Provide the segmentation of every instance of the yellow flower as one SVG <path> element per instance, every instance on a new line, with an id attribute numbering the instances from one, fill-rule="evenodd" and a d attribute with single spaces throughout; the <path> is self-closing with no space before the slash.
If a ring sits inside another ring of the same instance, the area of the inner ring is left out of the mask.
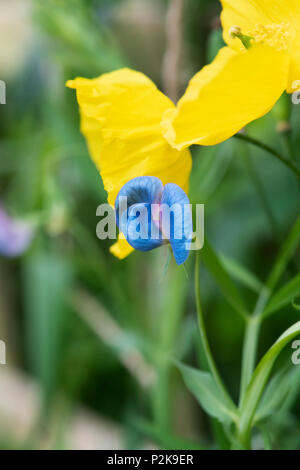
<path id="1" fill-rule="evenodd" d="M 223 8 L 221 17 L 225 40 L 228 46 L 221 49 L 213 62 L 204 68 L 192 78 L 184 95 L 175 109 L 169 110 L 165 113 L 162 123 L 165 137 L 175 149 L 181 150 L 192 144 L 213 145 L 228 139 L 250 122 L 268 113 L 284 91 L 294 92 L 293 82 L 300 79 L 300 0 L 221 0 Z M 245 48 L 250 41 L 251 47 Z"/>
<path id="2" fill-rule="evenodd" d="M 162 93 L 158 90 L 151 80 L 141 73 L 127 69 L 121 69 L 101 76 L 95 79 L 77 78 L 66 83 L 68 87 L 76 89 L 81 118 L 81 130 L 86 139 L 89 151 L 101 175 L 106 190 L 108 194 L 108 202 L 113 206 L 118 193 L 125 183 L 138 176 L 157 176 L 164 185 L 168 183 L 175 183 L 187 192 L 189 176 L 191 169 L 191 158 L 189 150 L 179 151 L 171 147 L 162 135 L 161 124 L 162 117 L 167 110 L 176 108 L 171 101 Z M 116 257 L 125 258 L 133 249 L 121 235 L 118 241 L 111 247 L 111 251 Z"/>

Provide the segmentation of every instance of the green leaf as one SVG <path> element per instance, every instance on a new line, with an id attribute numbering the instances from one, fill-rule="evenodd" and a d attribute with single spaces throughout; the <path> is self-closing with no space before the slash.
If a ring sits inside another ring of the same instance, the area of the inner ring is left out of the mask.
<path id="1" fill-rule="evenodd" d="M 239 431 L 242 436 L 246 436 L 250 429 L 254 415 L 268 379 L 275 361 L 285 346 L 291 342 L 293 338 L 294 338 L 300 334 L 300 322 L 297 322 L 284 333 L 274 344 L 263 357 L 257 367 L 254 373 L 243 400 L 240 412 L 241 416 L 239 424 Z"/>
<path id="2" fill-rule="evenodd" d="M 224 42 L 221 28 L 217 28 L 212 30 L 208 37 L 207 54 L 208 58 L 207 56 L 208 62 L 214 61 L 213 60 L 220 49 L 225 45 Z"/>
<path id="3" fill-rule="evenodd" d="M 254 420 L 256 422 L 260 421 L 273 414 L 277 412 L 281 409 L 281 406 L 290 391 L 291 385 L 293 378 L 291 371 L 287 372 L 285 367 L 276 374 L 274 376 L 267 386 L 265 391 L 259 404 Z"/>
<path id="4" fill-rule="evenodd" d="M 224 296 L 234 309 L 245 318 L 247 314 L 246 308 L 242 299 L 235 285 L 232 281 L 227 272 L 224 268 L 222 263 L 219 259 L 217 255 L 207 241 L 206 242 L 201 254 L 204 263 L 216 280 Z"/>
<path id="5" fill-rule="evenodd" d="M 64 325 L 65 311 L 65 299 L 68 293 L 71 279 L 71 275 L 69 263 L 62 256 L 51 251 L 47 252 L 42 249 L 38 249 L 26 257 L 24 263 L 24 272 L 26 320 L 26 345 L 29 362 L 32 371 L 39 380 L 46 399 L 50 398 L 55 389 L 56 385 L 60 360 L 60 350 Z"/>
<path id="6" fill-rule="evenodd" d="M 169 269 L 164 282 L 159 285 L 155 284 L 149 293 L 152 299 L 151 302 L 152 311 L 157 313 L 154 321 L 157 327 L 153 348 L 155 351 L 153 358 L 155 360 L 157 377 L 156 384 L 153 390 L 153 411 L 156 424 L 166 431 L 170 429 L 171 415 L 170 401 L 171 387 L 171 372 L 173 365 L 169 358 L 176 352 L 178 339 L 182 326 L 182 318 L 184 310 L 184 303 L 186 298 L 188 286 L 188 282 L 184 271 L 176 268 L 173 263 Z M 155 288 L 156 296 L 152 295 Z M 157 261 L 161 260 L 158 254 Z M 176 285 L 176 289 L 172 288 Z"/>
<path id="7" fill-rule="evenodd" d="M 272 446 L 270 436 L 268 430 L 265 426 L 261 425 L 259 425 L 259 429 L 261 433 L 264 444 L 264 450 L 272 450 Z"/>
<path id="8" fill-rule="evenodd" d="M 273 313 L 284 307 L 295 300 L 300 294 L 300 274 L 299 274 L 290 281 L 277 292 L 271 299 L 264 310 L 262 314 L 264 317 L 268 316 Z"/>
<path id="9" fill-rule="evenodd" d="M 168 433 L 162 432 L 160 428 L 154 423 L 152 423 L 139 417 L 133 417 L 133 424 L 144 434 L 155 441 L 161 446 L 165 449 L 182 450 L 205 450 L 208 448 L 203 445 L 196 442 L 190 441 L 177 436 L 169 432 Z"/>
<path id="10" fill-rule="evenodd" d="M 225 175 L 232 160 L 232 150 L 231 152 L 232 143 L 228 141 L 217 147 L 207 147 L 196 150 L 196 154 L 199 158 L 196 157 L 191 178 L 190 193 L 191 201 L 195 202 L 200 200 L 204 203 L 211 199 L 212 195 L 216 195 L 216 188 L 218 188 Z M 228 151 L 224 151 L 224 146 L 228 147 Z M 211 204 L 210 206 L 209 205 L 211 211 Z"/>
<path id="11" fill-rule="evenodd" d="M 197 400 L 205 411 L 211 416 L 217 419 L 223 423 L 229 423 L 237 421 L 237 411 L 233 403 L 224 396 L 217 385 L 212 375 L 208 372 L 203 372 L 177 362 L 177 365 L 181 372 L 184 380 L 187 387 Z"/>
<path id="12" fill-rule="evenodd" d="M 219 258 L 224 268 L 234 279 L 238 281 L 246 287 L 256 293 L 260 293 L 260 292 L 263 287 L 263 283 L 251 272 L 234 260 L 222 254 L 219 254 Z"/>
<path id="13" fill-rule="evenodd" d="M 279 255 L 272 271 L 270 275 L 267 283 L 267 287 L 272 290 L 273 290 L 277 283 L 280 279 L 289 261 L 299 246 L 300 240 L 300 216 L 294 225 L 282 247 Z"/>

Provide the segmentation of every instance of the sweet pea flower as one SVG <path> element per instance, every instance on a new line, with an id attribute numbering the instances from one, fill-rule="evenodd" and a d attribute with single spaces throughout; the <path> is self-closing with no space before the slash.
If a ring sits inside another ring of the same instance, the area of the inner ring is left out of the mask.
<path id="1" fill-rule="evenodd" d="M 115 207 L 117 224 L 128 242 L 134 249 L 142 251 L 148 251 L 167 243 L 171 245 L 176 263 L 180 265 L 184 263 L 188 257 L 192 238 L 192 217 L 189 200 L 184 191 L 177 185 L 173 183 L 169 183 L 164 186 L 161 180 L 156 177 L 144 176 L 146 177 L 136 177 L 125 184 L 121 189 L 116 199 Z"/>
<path id="2" fill-rule="evenodd" d="M 33 235 L 33 231 L 30 225 L 24 222 L 11 218 L 4 209 L 4 208 L 0 206 L 0 255 L 8 257 L 15 257 L 20 255 L 25 252 L 29 245 L 31 241 Z"/>
<path id="3" fill-rule="evenodd" d="M 221 15 L 224 37 L 227 46 L 221 49 L 212 63 L 205 67 L 192 78 L 185 93 L 175 109 L 169 109 L 165 114 L 162 122 L 165 137 L 174 148 L 181 150 L 193 144 L 206 145 L 214 145 L 229 138 L 242 129 L 245 125 L 269 112 L 284 91 L 291 93 L 299 88 L 300 72 L 300 0 L 221 0 L 223 10 Z"/>
<path id="4" fill-rule="evenodd" d="M 141 73 L 126 68 L 105 74 L 95 79 L 77 78 L 66 83 L 68 87 L 76 89 L 77 98 L 79 105 L 81 120 L 81 130 L 86 139 L 89 151 L 101 175 L 106 190 L 108 194 L 108 202 L 114 207 L 118 193 L 125 184 L 139 176 L 149 176 L 159 178 L 164 186 L 171 182 L 187 192 L 191 165 L 191 156 L 189 150 L 178 151 L 171 146 L 162 135 L 161 121 L 166 110 L 176 107 L 164 94 L 160 92 L 151 80 Z M 111 247 L 111 253 L 122 259 L 135 249 L 128 243 L 124 237 L 119 237 L 119 241 Z"/>

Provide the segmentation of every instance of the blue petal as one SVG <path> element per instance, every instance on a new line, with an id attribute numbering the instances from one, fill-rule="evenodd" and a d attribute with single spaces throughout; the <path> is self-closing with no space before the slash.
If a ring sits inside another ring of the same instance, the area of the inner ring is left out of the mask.
<path id="1" fill-rule="evenodd" d="M 116 199 L 115 207 L 116 211 L 116 218 L 117 224 L 131 246 L 136 249 L 142 251 L 148 251 L 158 247 L 164 243 L 161 232 L 155 223 L 153 222 L 151 210 L 151 204 L 155 204 L 159 203 L 163 192 L 163 183 L 156 177 L 144 176 L 142 177 L 137 177 L 131 180 L 122 187 Z M 121 207 L 124 202 L 121 198 L 127 197 L 127 208 Z"/>
<path id="2" fill-rule="evenodd" d="M 170 221 L 167 230 L 169 233 L 169 237 L 175 260 L 178 265 L 184 264 L 189 255 L 193 232 L 192 219 L 192 214 L 188 197 L 182 189 L 177 184 L 170 183 L 165 186 L 161 201 L 163 212 L 165 204 L 172 209 Z M 163 223 L 163 232 L 165 232 L 164 221 Z"/>
<path id="3" fill-rule="evenodd" d="M 134 248 L 141 251 L 149 251 L 162 245 L 164 241 L 157 225 L 153 222 L 151 214 L 151 204 L 141 204 L 135 204 L 130 207 L 127 212 L 122 214 L 120 222 L 120 227 L 130 245 Z"/>
<path id="4" fill-rule="evenodd" d="M 148 176 L 143 176 L 134 178 L 128 182 L 123 186 L 119 192 L 115 202 L 116 218 L 117 225 L 119 226 L 119 219 L 120 197 L 127 197 L 127 206 L 129 207 L 135 204 L 143 203 L 152 204 L 159 202 L 163 191 L 163 185 L 160 179 L 156 177 Z"/>

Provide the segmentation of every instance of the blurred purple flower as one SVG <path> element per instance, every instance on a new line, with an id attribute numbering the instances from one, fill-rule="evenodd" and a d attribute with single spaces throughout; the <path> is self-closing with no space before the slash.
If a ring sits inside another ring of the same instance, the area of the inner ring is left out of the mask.
<path id="1" fill-rule="evenodd" d="M 22 254 L 28 247 L 32 239 L 33 233 L 33 229 L 31 225 L 27 223 L 13 218 L 8 215 L 4 208 L 0 204 L 0 255 L 8 257 L 14 257 Z"/>

